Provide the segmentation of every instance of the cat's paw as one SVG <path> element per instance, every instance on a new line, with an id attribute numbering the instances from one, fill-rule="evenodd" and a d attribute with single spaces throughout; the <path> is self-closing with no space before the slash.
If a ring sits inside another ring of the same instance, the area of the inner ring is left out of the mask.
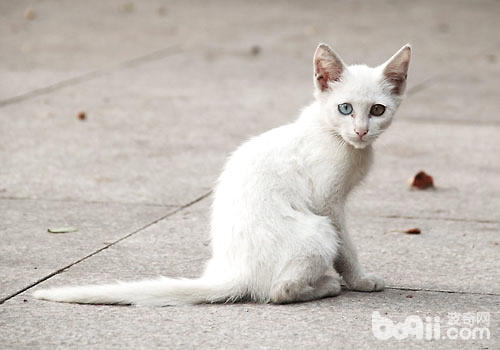
<path id="1" fill-rule="evenodd" d="M 341 292 L 341 286 L 339 278 L 328 275 L 321 277 L 316 284 L 314 292 L 317 298 L 331 297 L 339 295 Z"/>
<path id="2" fill-rule="evenodd" d="M 384 280 L 379 277 L 371 274 L 367 274 L 363 276 L 350 283 L 349 284 L 350 289 L 357 291 L 369 292 L 380 291 L 384 289 L 385 285 Z"/>

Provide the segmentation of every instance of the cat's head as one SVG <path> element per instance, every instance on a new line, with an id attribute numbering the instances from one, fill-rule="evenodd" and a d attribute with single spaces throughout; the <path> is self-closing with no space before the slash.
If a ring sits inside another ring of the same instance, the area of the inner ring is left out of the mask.
<path id="1" fill-rule="evenodd" d="M 326 44 L 320 44 L 316 50 L 314 57 L 314 72 L 315 96 L 320 106 L 322 120 L 331 131 L 339 135 L 348 143 L 357 148 L 363 148 L 370 144 L 389 126 L 396 111 L 403 97 L 406 84 L 407 75 L 411 54 L 411 49 L 409 45 L 404 46 L 388 60 L 379 66 L 372 68 L 365 65 L 345 65 L 341 58 Z"/>

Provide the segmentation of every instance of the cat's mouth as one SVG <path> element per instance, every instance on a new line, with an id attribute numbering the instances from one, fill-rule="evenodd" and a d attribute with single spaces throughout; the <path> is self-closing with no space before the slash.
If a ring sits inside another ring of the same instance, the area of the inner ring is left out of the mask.
<path id="1" fill-rule="evenodd" d="M 358 149 L 363 149 L 367 147 L 371 142 L 371 138 L 369 138 L 365 137 L 361 139 L 358 137 L 351 137 L 347 136 L 349 137 L 344 137 L 344 140 L 355 148 Z"/>

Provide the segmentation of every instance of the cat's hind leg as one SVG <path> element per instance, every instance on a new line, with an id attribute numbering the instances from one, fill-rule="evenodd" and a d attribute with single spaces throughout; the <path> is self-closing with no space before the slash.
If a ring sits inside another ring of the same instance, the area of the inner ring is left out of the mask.
<path id="1" fill-rule="evenodd" d="M 318 298 L 331 297 L 339 295 L 341 292 L 341 286 L 339 278 L 329 275 L 325 275 L 319 279 L 315 285 L 315 293 Z"/>
<path id="2" fill-rule="evenodd" d="M 293 209 L 287 217 L 292 219 L 286 221 L 287 226 L 282 226 L 278 235 L 282 235 L 279 248 L 280 252 L 278 262 L 273 271 L 268 300 L 273 303 L 287 303 L 313 300 L 329 296 L 338 295 L 340 291 L 340 283 L 335 279 L 327 276 L 327 272 L 331 270 L 333 260 L 337 253 L 338 243 L 338 236 L 336 230 L 332 225 L 329 217 L 315 215 L 309 212 L 304 212 Z"/>
<path id="3" fill-rule="evenodd" d="M 325 274 L 328 268 L 328 263 L 321 257 L 315 256 L 313 257 L 303 258 L 288 265 L 285 271 L 283 271 L 278 280 L 272 286 L 270 292 L 270 302 L 280 304 L 287 303 L 308 301 L 333 296 L 340 294 L 341 288 L 338 278 Z"/>

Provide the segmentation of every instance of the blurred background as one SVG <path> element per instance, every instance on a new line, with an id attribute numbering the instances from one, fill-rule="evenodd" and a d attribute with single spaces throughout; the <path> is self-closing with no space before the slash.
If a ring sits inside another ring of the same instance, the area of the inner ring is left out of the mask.
<path id="1" fill-rule="evenodd" d="M 426 133 L 432 134 L 432 149 L 457 149 L 457 140 L 448 138 L 449 127 L 466 126 L 475 136 L 468 134 L 459 140 L 466 150 L 469 142 L 476 143 L 486 152 L 492 140 L 474 127 L 478 125 L 499 125 L 500 77 L 498 21 L 499 1 L 431 1 L 132 1 L 0 1 L 0 145 L 2 170 L 0 176 L 3 191 L 12 196 L 47 196 L 61 198 L 107 199 L 161 203 L 180 203 L 175 194 L 157 190 L 176 177 L 183 194 L 191 194 L 189 179 L 194 176 L 210 187 L 227 153 L 247 137 L 295 119 L 300 109 L 312 99 L 312 55 L 318 42 L 327 42 L 349 63 L 381 64 L 406 42 L 412 43 L 414 55 L 409 76 L 408 101 L 402 107 L 398 118 L 425 125 Z M 183 164 L 169 169 L 172 159 L 188 157 L 194 166 Z M 428 145 L 418 145 L 408 155 L 421 154 Z M 411 138 L 403 147 L 418 144 L 422 139 Z M 483 171 L 499 170 L 491 164 L 483 164 Z M 87 118 L 84 124 L 76 118 L 81 111 Z M 196 150 L 201 148 L 212 157 L 200 156 Z"/>

